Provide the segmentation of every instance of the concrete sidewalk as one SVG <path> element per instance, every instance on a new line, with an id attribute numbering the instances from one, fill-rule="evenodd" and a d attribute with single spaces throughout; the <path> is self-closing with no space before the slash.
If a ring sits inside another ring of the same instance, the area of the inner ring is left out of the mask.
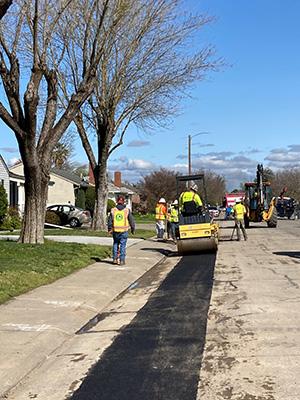
<path id="1" fill-rule="evenodd" d="M 153 266 L 161 262 L 170 251 L 174 251 L 175 246 L 168 242 L 160 242 L 152 240 L 129 239 L 125 266 L 112 265 L 112 259 L 106 259 L 91 265 L 51 284 L 43 286 L 15 298 L 0 307 L 0 339 L 1 347 L 0 370 L 1 379 L 0 384 L 0 397 L 4 396 L 10 389 L 14 387 L 41 364 L 61 346 L 65 344 L 80 329 L 106 307 L 121 293 Z M 98 244 L 100 238 L 94 238 Z M 62 237 L 52 237 L 56 239 Z"/>

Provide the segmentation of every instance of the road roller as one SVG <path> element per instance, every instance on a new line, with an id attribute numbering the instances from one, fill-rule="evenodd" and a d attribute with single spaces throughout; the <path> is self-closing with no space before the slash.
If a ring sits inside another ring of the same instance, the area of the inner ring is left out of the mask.
<path id="1" fill-rule="evenodd" d="M 197 253 L 216 252 L 218 247 L 219 228 L 218 224 L 214 222 L 213 218 L 210 214 L 208 208 L 207 195 L 204 174 L 181 176 L 176 177 L 177 194 L 179 205 L 179 227 L 177 231 L 177 247 L 179 255 L 185 255 Z M 190 190 L 188 189 L 194 185 L 198 185 L 198 194 L 199 194 L 203 203 L 202 207 L 198 207 L 194 201 L 185 202 L 181 207 L 180 192 Z"/>

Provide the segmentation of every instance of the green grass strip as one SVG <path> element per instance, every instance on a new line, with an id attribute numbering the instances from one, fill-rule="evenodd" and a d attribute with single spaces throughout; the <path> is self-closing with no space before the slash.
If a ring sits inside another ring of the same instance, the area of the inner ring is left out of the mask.
<path id="1" fill-rule="evenodd" d="M 63 243 L 46 240 L 43 245 L 21 244 L 10 241 L 0 240 L 0 304 L 12 298 L 39 286 L 50 283 L 68 275 L 95 262 L 110 256 L 112 251 L 111 246 L 101 246 L 93 244 L 67 243 Z"/>

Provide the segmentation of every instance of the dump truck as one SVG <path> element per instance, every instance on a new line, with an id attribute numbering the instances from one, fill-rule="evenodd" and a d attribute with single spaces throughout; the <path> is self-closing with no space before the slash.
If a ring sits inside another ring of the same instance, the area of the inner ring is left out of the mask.
<path id="1" fill-rule="evenodd" d="M 180 255 L 196 253 L 216 252 L 218 247 L 219 227 L 217 223 L 215 223 L 209 211 L 207 199 L 207 195 L 204 174 L 181 176 L 176 177 L 177 193 L 178 202 L 181 203 L 179 198 L 181 193 L 180 189 L 187 190 L 186 185 L 191 186 L 192 182 L 198 185 L 200 195 L 203 205 L 202 209 L 197 209 L 196 205 L 193 201 L 184 203 L 183 208 L 179 207 L 179 227 L 177 231 L 177 244 L 178 254 Z"/>
<path id="2" fill-rule="evenodd" d="M 257 177 L 256 182 L 249 183 L 245 183 L 245 195 L 244 204 L 246 208 L 245 223 L 245 227 L 248 229 L 250 222 L 260 222 L 264 221 L 267 222 L 267 226 L 274 229 L 277 225 L 277 218 L 276 197 L 272 197 L 270 189 L 270 182 L 263 182 L 263 165 L 258 163 L 257 168 Z"/>

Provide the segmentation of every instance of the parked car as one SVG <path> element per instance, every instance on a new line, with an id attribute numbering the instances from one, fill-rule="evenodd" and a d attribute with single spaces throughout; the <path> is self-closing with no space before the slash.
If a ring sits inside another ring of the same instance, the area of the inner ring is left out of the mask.
<path id="1" fill-rule="evenodd" d="M 83 223 L 87 223 L 91 222 L 91 216 L 89 211 L 85 211 L 78 207 L 70 204 L 55 204 L 57 205 L 52 205 L 47 207 L 48 212 L 49 211 L 54 211 L 61 212 L 67 215 L 67 219 L 68 223 L 72 228 L 76 227 L 80 227 Z"/>
<path id="2" fill-rule="evenodd" d="M 211 216 L 214 217 L 218 217 L 219 215 L 219 211 L 217 207 L 210 206 L 209 209 L 208 207 Z"/>

